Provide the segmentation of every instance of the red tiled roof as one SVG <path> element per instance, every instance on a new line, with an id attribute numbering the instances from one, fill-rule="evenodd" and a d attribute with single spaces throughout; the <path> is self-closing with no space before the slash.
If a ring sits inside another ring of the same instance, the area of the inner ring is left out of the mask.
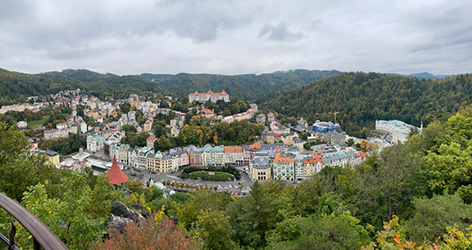
<path id="1" fill-rule="evenodd" d="M 280 157 L 280 153 L 281 155 L 280 151 L 276 156 L 274 160 L 275 163 L 294 163 L 294 160 L 292 158 L 288 157 Z"/>
<path id="2" fill-rule="evenodd" d="M 126 174 L 122 171 L 118 165 L 116 158 L 116 156 L 115 155 L 111 168 L 105 174 L 105 176 L 107 176 L 110 178 L 109 183 L 115 185 L 124 183 L 129 179 Z"/>
<path id="3" fill-rule="evenodd" d="M 242 152 L 243 149 L 242 146 L 227 146 L 224 148 L 224 152 Z"/>
<path id="4" fill-rule="evenodd" d="M 256 147 L 259 151 L 261 149 L 261 145 L 256 142 L 256 143 L 253 144 L 248 147 L 251 149 L 255 149 Z"/>

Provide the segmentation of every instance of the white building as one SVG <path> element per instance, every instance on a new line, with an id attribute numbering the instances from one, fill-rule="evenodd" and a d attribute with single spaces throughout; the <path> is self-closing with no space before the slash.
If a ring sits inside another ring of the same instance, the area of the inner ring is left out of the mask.
<path id="1" fill-rule="evenodd" d="M 390 136 L 387 139 L 388 142 L 393 143 L 397 143 L 399 142 L 404 143 L 407 139 L 411 130 L 415 128 L 414 126 L 398 120 L 388 120 L 390 121 L 382 120 L 376 120 L 376 130 L 389 133 Z"/>
<path id="2" fill-rule="evenodd" d="M 211 91 L 209 91 L 206 93 L 198 93 L 198 91 L 194 91 L 196 92 L 194 93 L 189 94 L 189 101 L 190 103 L 195 101 L 198 102 L 205 102 L 210 101 L 214 103 L 215 103 L 219 100 L 223 100 L 224 102 L 228 102 L 230 101 L 229 97 L 229 93 L 228 95 L 224 90 L 220 93 L 215 93 Z"/>
<path id="3" fill-rule="evenodd" d="M 105 138 L 101 136 L 95 135 L 88 135 L 87 138 L 87 150 L 90 152 L 94 153 L 104 148 L 104 146 Z"/>

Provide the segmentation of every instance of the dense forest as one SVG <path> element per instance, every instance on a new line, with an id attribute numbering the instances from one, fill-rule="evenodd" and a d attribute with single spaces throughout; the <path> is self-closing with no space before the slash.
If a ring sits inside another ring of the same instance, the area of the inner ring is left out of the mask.
<path id="1" fill-rule="evenodd" d="M 26 97 L 40 95 L 55 94 L 61 90 L 82 88 L 86 93 L 102 98 L 109 96 L 116 98 L 127 98 L 131 94 L 143 95 L 147 92 L 151 91 L 162 96 L 167 95 L 186 98 L 188 94 L 195 91 L 204 92 L 211 90 L 215 92 L 225 90 L 230 96 L 247 101 L 252 101 L 268 93 L 297 87 L 313 81 L 336 75 L 342 73 L 338 71 L 297 70 L 258 75 L 241 75 L 231 76 L 203 74 L 154 75 L 150 74 L 118 76 L 110 73 L 102 74 L 86 70 L 76 70 L 68 69 L 61 72 L 51 72 L 36 74 L 25 74 L 0 69 L 0 105 L 19 103 L 24 102 Z"/>
<path id="2" fill-rule="evenodd" d="M 245 197 L 231 196 L 227 193 L 204 190 L 185 193 L 178 192 L 165 199 L 159 189 L 142 187 L 141 183 L 132 180 L 128 182 L 129 194 L 123 199 L 122 192 L 109 185 L 103 176 L 94 176 L 89 170 L 81 173 L 53 167 L 47 164 L 43 157 L 28 154 L 26 137 L 14 126 L 0 122 L 0 191 L 18 201 L 42 220 L 72 249 L 146 249 L 192 249 L 470 249 L 472 242 L 472 155 L 472 107 L 467 107 L 444 121 L 434 121 L 420 134 L 414 135 L 404 144 L 397 144 L 386 149 L 378 155 L 372 155 L 361 165 L 344 168 L 336 167 L 326 167 L 318 174 L 294 187 L 283 182 L 271 181 L 254 184 L 249 195 Z M 155 216 L 146 223 L 129 225 L 123 233 L 117 232 L 110 234 L 111 240 L 102 240 L 112 202 L 118 200 L 129 206 L 137 203 L 151 212 Z M 31 240 L 23 228 L 19 227 L 17 235 L 17 244 L 29 246 Z M 8 232 L 10 218 L 0 209 L 0 230 L 4 235 Z M 177 218 L 179 223 L 174 227 L 172 222 Z"/>
<path id="3" fill-rule="evenodd" d="M 415 78 L 395 75 L 356 72 L 358 73 L 344 73 L 330 78 L 317 81 L 297 88 L 270 94 L 258 100 L 262 107 L 289 116 L 301 116 L 310 122 L 317 120 L 334 120 L 334 112 L 337 112 L 337 120 L 348 134 L 359 135 L 363 127 L 374 129 L 375 119 L 397 119 L 419 127 L 422 120 L 426 124 L 436 119 L 442 119 L 457 111 L 462 107 L 472 103 L 472 75 L 466 74 L 452 76 L 436 80 Z"/>
<path id="4" fill-rule="evenodd" d="M 118 76 L 110 74 L 100 74 L 86 70 L 65 70 L 61 72 L 52 72 L 37 74 L 24 74 L 0 69 L 0 105 L 12 104 L 25 102 L 27 96 L 32 96 L 54 94 L 62 90 L 70 90 L 79 88 L 88 94 L 94 95 L 100 98 L 104 98 L 107 96 L 111 96 L 115 98 L 127 98 L 131 94 L 138 94 L 142 95 L 148 91 L 152 91 L 158 94 L 163 92 L 160 88 L 155 85 L 150 83 L 138 76 Z"/>
<path id="5" fill-rule="evenodd" d="M 277 72 L 257 75 L 253 74 L 226 76 L 228 75 L 200 74 L 194 74 L 182 73 L 175 75 L 163 75 L 141 74 L 141 77 L 150 81 L 153 80 L 158 86 L 176 96 L 187 95 L 195 91 L 204 92 L 210 90 L 214 92 L 220 92 L 224 89 L 230 96 L 247 101 L 253 101 L 269 93 L 281 90 L 285 90 L 301 86 L 314 81 L 330 77 L 342 73 L 335 70 L 328 71 L 310 70 L 299 70 L 292 70 L 284 72 Z"/>

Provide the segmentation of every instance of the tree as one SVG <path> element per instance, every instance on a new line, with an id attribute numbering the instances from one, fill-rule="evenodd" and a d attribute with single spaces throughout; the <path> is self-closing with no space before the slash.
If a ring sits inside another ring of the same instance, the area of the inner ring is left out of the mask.
<path id="1" fill-rule="evenodd" d="M 405 227 L 406 232 L 410 235 L 410 239 L 418 243 L 421 243 L 426 240 L 433 242 L 439 237 L 447 233 L 447 226 L 454 226 L 460 230 L 464 230 L 469 226 L 472 219 L 472 205 L 464 204 L 461 198 L 457 195 L 438 195 L 430 199 L 424 198 L 419 198 L 414 200 L 415 212 L 412 218 L 406 222 Z"/>
<path id="2" fill-rule="evenodd" d="M 270 245 L 269 249 L 347 249 L 358 249 L 369 241 L 368 233 L 363 226 L 359 225 L 359 220 L 351 216 L 348 211 L 337 215 L 334 213 L 330 215 L 323 214 L 317 218 L 306 218 L 297 216 L 289 218 L 278 224 L 276 228 L 269 233 L 268 240 Z"/>
<path id="3" fill-rule="evenodd" d="M 139 225 L 134 223 L 127 224 L 123 233 L 112 231 L 110 231 L 110 238 L 104 242 L 96 242 L 91 249 L 101 250 L 102 249 L 116 250 L 135 249 L 177 250 L 195 250 L 199 249 L 199 246 L 193 238 L 187 238 L 183 233 L 183 232 L 176 228 L 171 220 L 161 220 L 156 228 L 152 228 L 153 219 L 151 217 Z"/>
<path id="4" fill-rule="evenodd" d="M 204 249 L 235 249 L 235 244 L 231 239 L 233 231 L 229 223 L 229 217 L 225 216 L 222 211 L 217 212 L 210 208 L 200 212 L 197 219 L 197 229 L 196 229 L 198 236 L 202 239 L 204 243 L 203 245 Z"/>
<path id="5" fill-rule="evenodd" d="M 89 209 L 92 201 L 91 189 L 87 184 L 86 175 L 77 173 L 73 173 L 71 177 L 68 177 L 63 180 L 64 185 L 60 189 L 62 196 L 58 197 L 47 192 L 48 181 L 44 184 L 38 184 L 31 188 L 30 191 L 26 192 L 23 200 L 25 207 L 41 220 L 71 249 L 80 249 L 87 248 L 93 242 L 97 240 L 101 237 L 100 232 L 105 227 L 107 220 L 106 216 L 100 217 L 94 216 Z"/>

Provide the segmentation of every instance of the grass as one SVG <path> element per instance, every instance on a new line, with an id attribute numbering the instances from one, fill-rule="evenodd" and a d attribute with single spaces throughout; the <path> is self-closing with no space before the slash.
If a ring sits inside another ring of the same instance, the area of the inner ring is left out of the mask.
<path id="1" fill-rule="evenodd" d="M 194 172 L 189 174 L 189 177 L 192 179 L 197 179 L 215 181 L 223 181 L 234 180 L 234 176 L 228 173 L 220 172 L 213 172 L 214 174 L 212 175 L 208 174 L 210 173 L 206 171 L 203 171 L 199 172 Z"/>
<path id="2" fill-rule="evenodd" d="M 31 127 L 38 126 L 42 126 L 44 123 L 49 117 L 50 116 L 42 116 L 44 117 L 40 120 L 34 121 L 29 123 L 30 128 Z"/>

